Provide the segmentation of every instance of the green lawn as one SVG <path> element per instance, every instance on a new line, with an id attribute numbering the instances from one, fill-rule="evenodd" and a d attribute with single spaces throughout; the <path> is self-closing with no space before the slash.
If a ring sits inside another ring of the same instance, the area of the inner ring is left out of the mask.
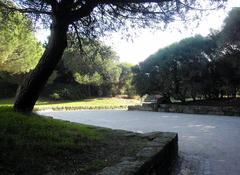
<path id="1" fill-rule="evenodd" d="M 76 154 L 84 150 L 89 151 L 90 146 L 95 144 L 104 138 L 104 133 L 97 131 L 86 125 L 74 124 L 67 122 L 41 117 L 35 114 L 27 115 L 13 112 L 10 107 L 0 107 L 0 172 L 7 174 L 23 174 L 27 172 L 30 174 L 36 174 L 46 173 L 47 170 L 45 166 L 55 167 L 55 166 L 59 167 L 63 166 L 64 162 L 55 162 L 57 158 L 60 161 L 70 161 L 75 158 L 70 156 L 74 153 Z M 87 167 L 83 165 L 82 169 L 87 168 Z"/>
<path id="2" fill-rule="evenodd" d="M 147 143 L 143 143 L 142 138 L 134 138 L 125 136 L 111 130 L 93 127 L 88 125 L 76 124 L 64 121 L 49 118 L 33 114 L 26 115 L 24 114 L 13 112 L 11 107 L 7 106 L 0 106 L 0 174 L 33 174 L 37 175 L 46 174 L 78 174 L 85 175 L 94 174 L 98 171 L 117 162 L 123 157 L 134 155 Z"/>
<path id="3" fill-rule="evenodd" d="M 96 98 L 92 99 L 87 99 L 79 101 L 57 101 L 39 100 L 35 106 L 35 110 L 43 109 L 47 109 L 52 108 L 57 110 L 58 109 L 100 109 L 107 108 L 105 109 L 123 108 L 127 108 L 127 106 L 140 104 L 139 100 L 132 99 L 114 98 Z M 13 103 L 13 99 L 1 99 L 0 102 L 0 106 L 11 106 Z"/>
<path id="4" fill-rule="evenodd" d="M 13 99 L 0 99 L 0 106 L 11 106 L 13 103 Z"/>

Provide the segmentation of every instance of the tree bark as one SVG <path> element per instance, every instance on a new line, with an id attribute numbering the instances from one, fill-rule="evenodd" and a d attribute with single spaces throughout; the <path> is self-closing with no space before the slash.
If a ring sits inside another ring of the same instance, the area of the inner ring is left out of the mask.
<path id="1" fill-rule="evenodd" d="M 36 67 L 29 76 L 25 79 L 23 83 L 20 87 L 17 93 L 15 102 L 14 106 L 14 110 L 18 112 L 31 112 L 38 98 L 48 79 L 57 65 L 59 61 L 62 57 L 64 51 L 67 46 L 67 36 L 68 24 L 62 20 L 55 20 L 54 18 L 52 24 L 51 29 L 51 33 L 48 45 L 39 62 Z"/>

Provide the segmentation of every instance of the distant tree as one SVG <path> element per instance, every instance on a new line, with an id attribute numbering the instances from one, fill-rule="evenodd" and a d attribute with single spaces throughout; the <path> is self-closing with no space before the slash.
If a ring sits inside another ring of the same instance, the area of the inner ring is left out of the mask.
<path id="1" fill-rule="evenodd" d="M 229 13 L 227 17 L 224 21 L 223 29 L 220 32 L 217 37 L 218 37 L 218 41 L 220 41 L 221 45 L 226 45 L 231 44 L 240 45 L 239 40 L 240 42 L 240 7 L 234 7 Z"/>
<path id="2" fill-rule="evenodd" d="M 102 95 L 112 95 L 117 94 L 117 85 L 119 80 L 120 74 L 120 70 L 118 58 L 115 52 L 111 48 L 106 46 L 102 43 L 98 41 L 94 40 L 82 39 L 83 48 L 84 52 L 79 52 L 79 48 L 76 44 L 76 38 L 71 38 L 70 42 L 72 45 L 67 48 L 63 56 L 63 61 L 62 59 L 64 69 L 69 73 L 70 72 L 77 83 L 84 85 L 88 87 L 88 96 L 92 96 L 91 91 L 98 91 Z"/>
<path id="3" fill-rule="evenodd" d="M 153 26 L 161 21 L 168 22 L 182 17 L 190 10 L 194 10 L 194 7 L 201 8 L 201 4 L 195 0 L 191 0 L 182 2 L 178 0 L 115 0 L 45 0 L 27 0 L 15 1 L 16 7 L 9 4 L 9 0 L 1 0 L 0 3 L 1 10 L 14 11 L 18 11 L 24 13 L 28 13 L 32 19 L 41 19 L 42 22 L 51 21 L 51 34 L 47 48 L 42 56 L 40 61 L 33 72 L 25 81 L 22 85 L 17 96 L 14 106 L 15 111 L 28 112 L 32 110 L 35 103 L 40 93 L 52 72 L 57 65 L 62 56 L 64 51 L 67 46 L 67 32 L 70 31 L 68 26 L 72 26 L 70 29 L 74 29 L 79 35 L 83 35 L 89 37 L 96 37 L 110 30 L 116 30 L 123 26 L 128 26 L 130 20 L 131 27 L 140 27 Z M 209 5 L 217 4 L 217 7 L 222 6 L 222 1 L 216 0 L 211 0 Z"/>
<path id="4" fill-rule="evenodd" d="M 178 100 L 185 101 L 185 99 L 190 97 L 194 100 L 197 98 L 203 98 L 208 99 L 228 97 L 235 97 L 239 91 L 240 87 L 240 79 L 239 81 L 240 73 L 240 37 L 239 33 L 240 23 L 240 8 L 234 8 L 229 13 L 227 18 L 224 21 L 223 29 L 219 31 L 213 31 L 210 37 L 205 37 L 197 36 L 184 39 L 165 48 L 161 49 L 156 53 L 152 55 L 139 65 L 140 68 L 135 75 L 136 86 L 140 95 L 144 92 L 151 93 L 157 92 L 164 95 L 168 94 Z M 142 87 L 142 84 L 148 84 L 148 86 Z M 147 74 L 148 78 L 142 78 Z M 138 76 L 142 76 L 141 80 Z"/>
<path id="5" fill-rule="evenodd" d="M 133 83 L 136 89 L 137 94 L 141 95 L 139 96 L 143 96 L 143 95 L 148 93 L 149 91 L 150 86 L 149 79 L 149 73 L 146 73 L 143 69 L 141 62 L 140 64 L 133 67 Z"/>
<path id="6" fill-rule="evenodd" d="M 18 12 L 13 13 L 9 14 L 4 13 L 4 11 L 0 11 L 0 53 L 1 51 L 0 60 L 0 73 L 5 74 L 1 77 L 7 77 L 5 76 L 11 77 L 10 80 L 15 78 L 11 76 L 12 74 L 16 75 L 25 74 L 34 68 L 39 60 L 40 55 L 43 53 L 43 49 L 40 43 L 38 43 L 34 36 L 31 26 L 31 22 L 27 18 L 27 17 Z"/>
<path id="7" fill-rule="evenodd" d="M 209 38 L 205 38 L 199 35 L 184 39 L 165 48 L 161 49 L 157 52 L 148 58 L 142 63 L 140 65 L 142 72 L 136 73 L 135 81 L 137 82 L 140 81 L 136 85 L 138 89 L 142 89 L 142 84 L 148 84 L 148 89 L 143 91 L 152 93 L 160 93 L 165 96 L 171 96 L 178 100 L 185 101 L 186 97 L 191 97 L 195 100 L 198 95 L 201 95 L 201 91 L 205 88 L 204 80 L 204 76 L 207 71 L 207 64 L 213 60 L 216 47 L 215 42 Z M 145 74 L 149 76 L 145 78 L 145 82 L 140 82 L 144 79 L 138 80 L 139 76 Z"/>
<path id="8" fill-rule="evenodd" d="M 235 97 L 240 88 L 240 82 L 239 78 L 240 74 L 239 70 L 240 54 L 240 8 L 238 7 L 234 7 L 229 13 L 227 17 L 224 21 L 224 24 L 222 30 L 215 34 L 213 37 L 216 41 L 217 42 L 219 47 L 218 50 L 218 58 L 215 62 L 215 68 L 218 79 L 219 84 L 221 91 L 221 95 L 223 98 L 223 95 Z"/>
<path id="9" fill-rule="evenodd" d="M 120 70 L 121 68 L 121 73 L 119 79 L 118 87 L 119 93 L 120 94 L 128 95 L 128 97 L 134 97 L 132 96 L 136 95 L 136 90 L 133 84 L 133 70 L 132 72 L 133 65 L 132 65 L 128 63 L 121 63 L 120 65 L 119 63 Z"/>
<path id="10" fill-rule="evenodd" d="M 240 52 L 236 52 L 235 54 L 225 55 L 219 59 L 216 63 L 216 71 L 219 78 L 220 84 L 221 94 L 222 92 L 221 97 L 223 97 L 223 95 L 230 97 L 237 97 L 237 92 L 240 88 L 240 79 L 239 81 L 240 73 Z"/>

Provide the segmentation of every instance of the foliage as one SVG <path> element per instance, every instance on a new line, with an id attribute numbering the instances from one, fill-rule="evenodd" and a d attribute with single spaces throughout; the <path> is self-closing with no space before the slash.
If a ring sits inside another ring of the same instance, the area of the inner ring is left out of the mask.
<path id="1" fill-rule="evenodd" d="M 224 0 L 211 0 L 210 3 L 199 3 L 195 0 L 181 2 L 176 0 L 171 1 L 165 0 L 160 1 L 144 0 L 134 1 L 136 0 L 125 0 L 121 1 L 111 0 L 105 0 L 101 1 L 95 0 L 90 1 L 80 0 L 52 0 L 36 0 L 32 1 L 28 0 L 16 1 L 16 6 L 12 6 L 9 2 L 12 2 L 9 0 L 0 0 L 0 9 L 9 12 L 17 11 L 28 14 L 29 18 L 34 19 L 38 19 L 42 22 L 50 27 L 48 21 L 51 21 L 51 34 L 47 48 L 42 56 L 40 65 L 39 63 L 31 74 L 25 79 L 19 89 L 14 107 L 16 111 L 26 112 L 32 110 L 44 86 L 60 60 L 67 45 L 67 32 L 71 33 L 75 32 L 81 46 L 81 38 L 95 38 L 100 36 L 109 31 L 118 30 L 123 27 L 129 28 L 136 27 L 156 26 L 160 22 L 167 23 L 179 19 L 184 19 L 187 12 L 191 10 L 193 13 L 198 11 L 193 7 L 199 8 L 204 7 L 201 5 L 205 4 L 217 7 L 222 7 Z M 109 85 L 107 85 L 105 89 L 109 89 Z M 196 15 L 193 15 L 195 19 Z"/>
<path id="2" fill-rule="evenodd" d="M 120 74 L 118 87 L 119 91 L 120 94 L 124 94 L 131 98 L 132 97 L 135 95 L 136 95 L 136 91 L 134 86 L 133 85 L 133 74 L 132 69 L 133 65 L 126 63 L 121 63 L 122 64 L 119 64 L 120 69 L 121 67 L 121 74 Z"/>
<path id="3" fill-rule="evenodd" d="M 71 44 L 67 50 L 65 51 L 61 65 L 58 66 L 58 72 L 61 74 L 69 74 L 73 78 L 72 84 L 76 83 L 80 85 L 82 89 L 87 88 L 84 92 L 86 92 L 85 96 L 91 97 L 92 96 L 110 96 L 118 94 L 118 87 L 120 75 L 122 70 L 119 64 L 118 58 L 115 52 L 111 48 L 106 46 L 98 41 L 84 39 L 83 48 L 84 52 L 80 52 L 77 44 L 76 43 L 76 38 L 73 37 L 68 40 Z M 65 75 L 61 77 L 66 77 Z M 55 80 L 59 81 L 60 79 Z"/>
<path id="4" fill-rule="evenodd" d="M 17 88 L 17 85 L 13 84 L 7 82 L 2 80 L 1 78 L 0 80 L 0 90 L 1 88 L 0 94 L 0 98 L 9 98 L 14 96 L 16 92 Z"/>
<path id="5" fill-rule="evenodd" d="M 229 14 L 229 15 L 225 20 L 223 28 L 220 32 L 216 31 L 210 35 L 212 37 L 207 37 L 197 36 L 184 39 L 165 48 L 161 49 L 156 53 L 152 55 L 134 68 L 135 75 L 134 76 L 134 80 L 138 93 L 142 95 L 146 93 L 159 93 L 165 96 L 171 97 L 177 100 L 181 100 L 183 103 L 187 98 L 191 98 L 194 100 L 203 98 L 207 99 L 229 97 L 236 97 L 237 94 L 240 88 L 240 83 L 239 79 L 240 75 L 240 54 L 239 39 L 237 33 L 235 36 L 233 33 L 239 30 L 239 26 L 240 8 L 234 8 Z"/>
<path id="6" fill-rule="evenodd" d="M 222 93 L 222 94 L 226 94 L 226 95 L 235 97 L 238 92 L 240 88 L 240 82 L 239 78 L 240 74 L 240 66 L 239 68 L 240 60 L 240 37 L 239 33 L 240 21 L 239 19 L 240 15 L 240 8 L 238 7 L 234 7 L 229 13 L 227 17 L 224 21 L 223 29 L 218 33 L 212 36 L 217 42 L 219 47 L 218 52 L 219 58 L 216 62 L 215 70 L 215 74 L 219 77 L 218 84 L 220 84 L 219 88 L 221 89 Z"/>
<path id="7" fill-rule="evenodd" d="M 53 84 L 48 85 L 43 92 L 42 91 L 41 97 L 47 98 L 51 100 L 78 100 L 86 98 L 87 96 L 88 91 L 87 90 L 85 87 L 86 86 L 81 86 L 77 84 L 58 83 L 53 83 Z"/>
<path id="8" fill-rule="evenodd" d="M 101 75 L 97 72 L 95 72 L 92 76 L 86 75 L 81 76 L 79 73 L 75 73 L 74 76 L 75 81 L 81 84 L 90 84 L 90 85 L 92 84 L 98 86 L 103 83 L 101 82 L 103 81 Z"/>
<path id="9" fill-rule="evenodd" d="M 238 44 L 239 46 L 240 36 L 240 18 L 239 20 L 240 12 L 240 7 L 234 7 L 229 13 L 227 17 L 224 21 L 224 26 L 222 30 L 219 34 L 218 39 L 222 45 L 225 45 L 229 43 L 232 44 Z"/>
<path id="10" fill-rule="evenodd" d="M 183 40 L 178 43 L 175 43 L 165 48 L 159 50 L 158 52 L 151 56 L 142 63 L 135 68 L 136 75 L 135 76 L 135 80 L 138 92 L 141 94 L 148 93 L 160 93 L 165 96 L 170 96 L 176 99 L 184 101 L 186 97 L 191 97 L 196 98 L 196 95 L 199 94 L 203 87 L 199 87 L 204 78 L 203 77 L 206 72 L 202 71 L 207 71 L 206 66 L 213 58 L 213 54 L 215 50 L 216 46 L 214 41 L 209 38 L 205 38 L 199 35 L 197 36 L 188 38 Z M 144 85 L 148 84 L 148 86 Z"/>
<path id="11" fill-rule="evenodd" d="M 77 30 L 79 36 L 83 38 L 95 38 L 100 36 L 109 31 L 115 31 L 121 29 L 126 31 L 130 28 L 143 28 L 149 26 L 156 26 L 160 23 L 168 23 L 175 20 L 192 18 L 197 19 L 203 11 L 198 9 L 206 9 L 210 6 L 217 9 L 224 6 L 225 0 L 212 0 L 202 3 L 195 0 L 191 0 L 182 2 L 175 0 L 170 1 L 166 0 L 157 1 L 153 0 L 141 0 L 137 1 L 133 0 L 123 0 L 119 1 L 113 0 L 105 0 L 101 1 L 95 0 L 91 1 L 77 0 L 73 1 L 65 0 L 52 1 L 48 0 L 26 0 L 16 1 L 17 7 L 19 8 L 12 8 L 9 4 L 10 0 L 2 0 L 1 6 L 3 10 L 14 11 L 14 10 L 19 11 L 28 15 L 28 17 L 34 20 L 38 19 L 38 24 L 42 23 L 44 27 L 50 26 L 51 19 L 64 21 L 66 23 L 71 25 L 70 32 L 76 32 Z M 191 17 L 186 15 L 191 11 Z"/>
<path id="12" fill-rule="evenodd" d="M 34 68 L 39 60 L 40 56 L 43 52 L 43 48 L 37 41 L 34 36 L 33 31 L 31 27 L 32 26 L 30 20 L 24 15 L 18 12 L 8 14 L 4 11 L 0 11 L 0 53 L 1 51 L 0 60 L 0 77 L 7 82 L 13 84 L 20 84 L 28 73 Z M 8 96 L 13 95 L 11 92 Z M 8 87 L 11 88 L 11 85 Z M 1 91 L 1 95 L 3 94 Z"/>
<path id="13" fill-rule="evenodd" d="M 56 93 L 50 94 L 49 98 L 50 96 L 50 99 L 55 100 L 60 100 L 60 98 L 61 98 L 59 94 L 55 92 Z"/>
<path id="14" fill-rule="evenodd" d="M 43 52 L 43 48 L 37 41 L 35 38 L 31 28 L 31 22 L 25 16 L 20 13 L 15 13 L 7 14 L 2 11 L 0 13 L 0 53 L 1 51 L 0 60 L 0 70 L 13 74 L 27 73 L 34 68 L 39 60 L 40 56 Z"/>

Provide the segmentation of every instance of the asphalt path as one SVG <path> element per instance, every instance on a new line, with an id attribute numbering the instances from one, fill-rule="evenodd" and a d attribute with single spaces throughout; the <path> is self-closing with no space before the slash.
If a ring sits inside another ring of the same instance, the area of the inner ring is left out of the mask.
<path id="1" fill-rule="evenodd" d="M 74 122 L 99 126 L 116 129 L 120 129 L 143 133 L 157 131 L 177 132 L 179 137 L 179 160 L 178 165 L 174 174 L 181 175 L 240 175 L 240 117 L 221 116 L 213 115 L 197 115 L 173 113 L 150 112 L 115 110 L 86 110 L 82 111 L 41 111 L 40 114 L 51 116 L 58 119 L 68 120 Z"/>

